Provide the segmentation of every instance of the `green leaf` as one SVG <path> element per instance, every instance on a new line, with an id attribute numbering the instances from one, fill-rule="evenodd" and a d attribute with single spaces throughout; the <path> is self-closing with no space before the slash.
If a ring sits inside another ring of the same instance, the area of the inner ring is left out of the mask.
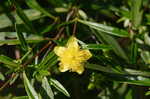
<path id="1" fill-rule="evenodd" d="M 34 29 L 32 24 L 28 18 L 24 13 L 22 9 L 19 4 L 15 1 L 16 2 L 14 2 L 16 7 L 16 11 L 18 15 L 22 20 L 25 24 L 26 29 L 32 33 L 36 33 L 35 29 Z"/>
<path id="2" fill-rule="evenodd" d="M 4 65 L 10 69 L 13 69 L 19 67 L 20 65 L 12 61 L 14 61 L 14 60 L 6 56 L 2 55 L 0 55 L 0 62 L 6 64 Z"/>
<path id="3" fill-rule="evenodd" d="M 78 19 L 79 22 L 88 26 L 92 28 L 101 32 L 102 32 L 116 36 L 121 37 L 128 37 L 129 35 L 127 31 L 117 28 L 113 27 L 98 23 L 94 22 L 86 21 Z"/>
<path id="4" fill-rule="evenodd" d="M 97 65 L 98 64 L 93 64 L 87 63 L 85 66 L 86 68 L 94 70 L 98 70 L 99 71 L 108 73 L 113 74 L 123 75 L 127 75 L 131 76 L 132 75 L 137 76 L 141 76 L 150 77 L 150 72 L 137 70 L 134 69 L 124 68 L 124 70 L 118 70 L 112 67 Z"/>
<path id="5" fill-rule="evenodd" d="M 87 63 L 85 66 L 85 67 L 89 69 L 96 70 L 108 73 L 112 73 L 116 74 L 117 73 L 112 70 L 114 69 L 104 66 L 99 66 L 101 65 Z"/>
<path id="6" fill-rule="evenodd" d="M 27 43 L 24 37 L 22 32 L 21 32 L 17 26 L 17 24 L 14 25 L 16 25 L 16 29 L 19 40 L 21 44 L 23 50 L 27 51 L 28 49 L 29 48 Z"/>
<path id="7" fill-rule="evenodd" d="M 144 35 L 144 39 L 145 45 L 146 43 L 149 47 L 150 45 L 150 38 L 148 33 L 145 33 Z"/>
<path id="8" fill-rule="evenodd" d="M 113 48 L 111 46 L 103 44 L 87 44 L 86 43 L 85 48 L 93 50 L 111 50 Z M 83 48 L 84 48 L 84 47 L 83 46 Z"/>
<path id="9" fill-rule="evenodd" d="M 42 80 L 42 86 L 46 92 L 47 94 L 50 98 L 50 99 L 54 99 L 54 95 L 52 90 L 46 77 L 45 76 Z"/>
<path id="10" fill-rule="evenodd" d="M 48 56 L 45 56 L 38 66 L 39 71 L 40 70 L 43 69 L 45 69 L 43 70 L 48 69 L 48 67 L 49 67 L 56 64 L 58 60 L 57 61 L 57 57 L 53 51 L 48 54 L 46 55 Z"/>
<path id="11" fill-rule="evenodd" d="M 98 39 L 99 40 L 103 43 L 105 44 L 109 44 L 112 48 L 113 50 L 116 54 L 117 55 L 121 57 L 127 61 L 128 62 L 129 61 L 128 57 L 127 57 L 125 52 L 124 51 L 115 39 L 111 36 L 103 33 L 103 32 L 98 31 L 94 32 L 96 31 L 92 31 L 96 36 Z"/>
<path id="12" fill-rule="evenodd" d="M 24 71 L 23 74 L 23 78 L 25 89 L 29 97 L 29 99 L 39 99 L 38 96 L 38 95 L 35 90 L 34 88 L 30 83 Z"/>
<path id="13" fill-rule="evenodd" d="M 42 34 L 52 31 L 50 30 L 53 30 L 54 25 L 53 24 L 48 26 L 39 33 Z"/>
<path id="14" fill-rule="evenodd" d="M 58 90 L 68 97 L 70 97 L 70 95 L 60 82 L 52 78 L 49 79 L 51 80 L 49 80 L 51 85 L 52 85 Z"/>
<path id="15" fill-rule="evenodd" d="M 137 28 L 141 23 L 142 19 L 143 11 L 140 11 L 141 6 L 142 4 L 142 0 L 132 0 L 131 12 L 131 16 L 133 25 Z"/>
<path id="16" fill-rule="evenodd" d="M 36 0 L 26 0 L 27 5 L 32 8 L 38 10 L 47 16 L 55 20 L 56 20 L 56 17 L 51 14 L 39 5 Z"/>
<path id="17" fill-rule="evenodd" d="M 125 97 L 125 99 L 133 99 L 132 94 L 132 89 L 129 89 Z"/>
<path id="18" fill-rule="evenodd" d="M 4 75 L 0 72 L 0 80 L 4 81 L 5 79 Z"/>
<path id="19" fill-rule="evenodd" d="M 5 45 L 3 44 L 12 45 L 17 45 L 22 43 L 18 40 L 0 40 L 0 46 Z M 38 42 L 47 41 L 51 39 L 38 38 L 30 38 L 26 39 L 26 42 L 29 43 L 40 43 Z"/>
<path id="20" fill-rule="evenodd" d="M 27 96 L 20 96 L 16 97 L 11 98 L 13 99 L 29 99 L 29 97 Z"/>
<path id="21" fill-rule="evenodd" d="M 87 44 L 80 40 L 78 40 L 78 42 L 81 46 L 83 49 L 87 49 L 96 50 L 111 50 L 113 48 L 109 45 L 101 44 Z"/>
<path id="22" fill-rule="evenodd" d="M 136 71 L 138 72 L 134 72 L 130 71 L 132 72 L 127 71 L 129 72 L 124 71 L 120 72 L 116 72 L 113 70 L 114 69 L 109 67 L 103 66 L 102 66 L 94 64 L 86 64 L 86 68 L 96 70 L 103 72 L 109 73 L 108 77 L 110 77 L 110 79 L 121 83 L 125 83 L 137 85 L 148 86 L 150 86 L 150 79 L 148 78 L 147 78 L 150 74 L 148 71 L 145 76 L 144 72 L 135 70 Z M 143 77 L 144 76 L 146 77 Z"/>
<path id="23" fill-rule="evenodd" d="M 131 47 L 131 58 L 130 59 L 132 64 L 135 64 L 137 59 L 138 50 L 138 46 L 136 42 L 132 42 Z"/>
<path id="24" fill-rule="evenodd" d="M 31 9 L 26 9 L 28 10 L 23 10 L 23 11 L 27 17 L 28 17 L 30 21 L 36 20 L 40 18 L 45 17 L 40 14 L 42 13 L 37 10 Z M 7 14 L 1 14 L 0 17 L 1 22 L 0 27 L 0 29 L 7 28 L 7 27 L 11 27 L 13 25 L 11 21 L 6 15 Z M 17 12 L 11 12 L 11 13 L 15 19 L 17 24 L 23 24 L 23 22 L 20 18 L 16 13 Z"/>
<path id="25" fill-rule="evenodd" d="M 141 53 L 141 57 L 146 64 L 150 64 L 150 52 L 148 51 L 142 51 Z"/>
<path id="26" fill-rule="evenodd" d="M 125 77 L 120 78 L 122 77 L 114 77 L 114 80 L 121 83 L 125 83 L 130 84 L 144 86 L 150 86 L 150 79 L 148 78 L 147 78 L 140 76 L 135 77 L 133 76 L 123 76 Z"/>
<path id="27" fill-rule="evenodd" d="M 147 96 L 150 95 L 150 91 L 147 91 L 145 95 Z"/>

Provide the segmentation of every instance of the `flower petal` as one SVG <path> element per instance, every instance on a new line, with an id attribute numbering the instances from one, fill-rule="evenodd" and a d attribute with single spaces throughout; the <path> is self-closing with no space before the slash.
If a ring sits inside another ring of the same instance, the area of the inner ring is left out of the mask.
<path id="1" fill-rule="evenodd" d="M 92 57 L 92 55 L 89 50 L 80 50 L 78 53 L 79 57 L 78 55 L 79 59 L 79 61 L 85 61 Z"/>
<path id="2" fill-rule="evenodd" d="M 67 48 L 71 50 L 71 49 L 74 50 L 78 50 L 79 48 L 79 46 L 76 38 L 72 36 L 72 38 L 71 36 L 67 43 Z"/>
<path id="3" fill-rule="evenodd" d="M 65 72 L 69 70 L 71 68 L 66 64 L 59 63 L 59 69 L 61 72 Z"/>
<path id="4" fill-rule="evenodd" d="M 57 45 L 54 49 L 55 54 L 59 56 L 62 56 L 64 52 L 66 49 L 65 47 L 58 46 Z"/>
<path id="5" fill-rule="evenodd" d="M 82 74 L 84 70 L 84 66 L 83 65 L 79 65 L 78 67 L 77 65 L 76 71 L 78 74 Z"/>

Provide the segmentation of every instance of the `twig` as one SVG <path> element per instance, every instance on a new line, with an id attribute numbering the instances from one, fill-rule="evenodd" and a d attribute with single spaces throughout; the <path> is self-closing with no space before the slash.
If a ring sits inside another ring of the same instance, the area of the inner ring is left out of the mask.
<path id="1" fill-rule="evenodd" d="M 7 86 L 13 77 L 15 77 L 16 74 L 14 72 L 9 79 L 0 87 L 0 92 Z"/>
<path id="2" fill-rule="evenodd" d="M 35 57 L 40 55 L 40 53 L 42 53 L 47 47 L 48 49 L 48 46 L 53 42 L 49 41 L 40 51 L 29 60 L 25 62 L 22 66 L 24 67 L 32 61 Z"/>
<path id="3" fill-rule="evenodd" d="M 73 29 L 73 35 L 75 35 L 77 26 L 77 22 L 75 22 Z"/>

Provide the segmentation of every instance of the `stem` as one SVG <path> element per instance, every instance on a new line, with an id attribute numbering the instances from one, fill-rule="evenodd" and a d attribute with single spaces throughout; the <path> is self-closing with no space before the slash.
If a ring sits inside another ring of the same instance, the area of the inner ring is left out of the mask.
<path id="1" fill-rule="evenodd" d="M 75 35 L 77 26 L 77 22 L 74 23 L 73 31 L 73 35 Z"/>
<path id="2" fill-rule="evenodd" d="M 30 47 L 28 51 L 19 61 L 22 63 L 23 60 L 31 53 L 32 49 Z"/>

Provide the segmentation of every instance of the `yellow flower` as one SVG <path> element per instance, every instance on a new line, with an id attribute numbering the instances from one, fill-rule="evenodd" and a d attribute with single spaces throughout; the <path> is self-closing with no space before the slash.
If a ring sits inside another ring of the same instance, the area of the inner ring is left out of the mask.
<path id="1" fill-rule="evenodd" d="M 78 74 L 82 74 L 84 70 L 84 64 L 86 61 L 87 60 L 91 57 L 92 57 L 92 55 L 89 50 L 84 50 L 79 48 L 81 47 L 79 46 L 76 38 L 72 36 L 68 41 L 65 47 L 60 46 L 56 46 L 54 49 L 55 54 L 60 57 L 57 59 L 60 60 L 59 66 L 59 70 L 62 72 L 68 71 L 69 70 L 73 72 L 77 72 Z"/>

